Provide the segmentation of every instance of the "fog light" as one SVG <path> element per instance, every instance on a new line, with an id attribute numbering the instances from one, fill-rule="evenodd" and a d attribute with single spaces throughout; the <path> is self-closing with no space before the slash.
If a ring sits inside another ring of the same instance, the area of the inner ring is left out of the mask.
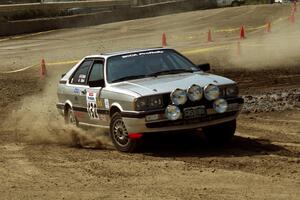
<path id="1" fill-rule="evenodd" d="M 181 115 L 181 111 L 180 110 L 177 106 L 173 105 L 170 105 L 166 108 L 165 113 L 166 117 L 170 120 L 175 120 L 179 119 Z"/>
<path id="2" fill-rule="evenodd" d="M 184 105 L 182 104 L 186 103 L 187 99 L 187 96 L 186 91 L 185 91 L 181 89 L 177 89 L 173 91 L 170 96 L 173 104 L 178 105 Z"/>
<path id="3" fill-rule="evenodd" d="M 219 95 L 220 95 L 220 91 L 218 86 L 210 84 L 206 86 L 205 85 L 204 91 L 204 95 L 206 99 L 210 101 L 218 99 Z"/>
<path id="4" fill-rule="evenodd" d="M 197 101 L 201 99 L 203 95 L 203 91 L 202 87 L 198 86 L 200 85 L 195 85 L 195 84 L 191 86 L 187 91 L 188 96 L 191 101 Z"/>
<path id="5" fill-rule="evenodd" d="M 218 113 L 222 113 L 226 112 L 227 108 L 228 108 L 228 104 L 226 100 L 224 99 L 218 99 L 214 101 L 213 106 L 214 110 Z"/>

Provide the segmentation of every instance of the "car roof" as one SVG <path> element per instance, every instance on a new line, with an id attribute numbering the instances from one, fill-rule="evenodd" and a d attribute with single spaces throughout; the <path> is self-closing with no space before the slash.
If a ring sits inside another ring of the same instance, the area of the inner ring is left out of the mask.
<path id="1" fill-rule="evenodd" d="M 87 58 L 108 58 L 108 57 L 120 55 L 127 54 L 142 52 L 148 51 L 163 50 L 169 49 L 171 48 L 161 47 L 156 47 L 152 48 L 149 48 L 137 49 L 122 51 L 106 53 L 101 54 L 97 55 L 91 55 L 84 57 Z"/>

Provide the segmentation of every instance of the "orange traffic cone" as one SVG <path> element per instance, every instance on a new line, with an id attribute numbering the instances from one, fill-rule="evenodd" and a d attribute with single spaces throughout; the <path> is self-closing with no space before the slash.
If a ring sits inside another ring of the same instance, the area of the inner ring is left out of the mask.
<path id="1" fill-rule="evenodd" d="M 291 23 L 295 23 L 296 20 L 295 13 L 293 10 L 290 16 L 289 15 L 289 20 Z"/>
<path id="2" fill-rule="evenodd" d="M 45 61 L 46 60 L 42 59 L 40 67 L 40 78 L 43 79 L 44 79 L 47 73 Z"/>
<path id="3" fill-rule="evenodd" d="M 166 35 L 164 32 L 162 35 L 162 46 L 167 46 L 167 42 Z"/>
<path id="4" fill-rule="evenodd" d="M 208 37 L 207 42 L 212 42 L 213 40 L 212 41 L 212 36 L 211 29 L 209 29 L 208 33 Z"/>
<path id="5" fill-rule="evenodd" d="M 246 38 L 245 31 L 245 30 L 244 26 L 241 26 L 240 31 L 240 39 L 245 39 Z"/>
<path id="6" fill-rule="evenodd" d="M 266 31 L 264 32 L 269 33 L 271 32 L 271 22 L 267 22 L 266 25 Z"/>

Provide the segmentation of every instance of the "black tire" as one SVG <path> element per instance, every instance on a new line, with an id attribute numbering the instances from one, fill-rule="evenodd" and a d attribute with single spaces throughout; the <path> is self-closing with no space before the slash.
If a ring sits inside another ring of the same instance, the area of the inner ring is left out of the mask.
<path id="1" fill-rule="evenodd" d="M 231 121 L 216 125 L 208 127 L 203 128 L 203 131 L 205 135 L 207 141 L 211 144 L 217 146 L 221 146 L 229 143 L 233 137 L 235 133 L 236 127 L 236 120 L 232 120 L 234 121 Z"/>
<path id="2" fill-rule="evenodd" d="M 76 117 L 72 108 L 68 108 L 67 111 L 67 112 L 65 116 L 65 120 L 66 124 L 72 125 L 77 127 L 78 125 L 78 121 Z"/>
<path id="3" fill-rule="evenodd" d="M 113 143 L 117 150 L 121 151 L 122 152 L 134 152 L 138 149 L 137 148 L 139 141 L 136 139 L 131 139 L 128 137 L 128 133 L 124 123 L 120 114 L 119 112 L 113 114 L 110 125 L 110 135 Z"/>
<path id="4" fill-rule="evenodd" d="M 72 108 L 69 108 L 67 111 L 67 113 L 65 117 L 65 120 L 66 124 L 70 125 L 74 127 L 78 127 L 78 121 L 76 117 Z M 81 147 L 81 140 L 77 133 L 73 131 L 71 132 L 72 142 L 72 146 L 77 147 Z"/>

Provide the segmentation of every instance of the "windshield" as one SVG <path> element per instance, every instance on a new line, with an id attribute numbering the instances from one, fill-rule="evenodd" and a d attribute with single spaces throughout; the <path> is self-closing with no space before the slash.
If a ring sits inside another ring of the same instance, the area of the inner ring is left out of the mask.
<path id="1" fill-rule="evenodd" d="M 176 51 L 168 49 L 167 50 L 157 50 L 141 52 L 134 53 L 121 55 L 112 57 L 108 59 L 107 64 L 107 82 L 112 83 L 122 81 L 161 75 L 178 73 L 199 71 L 199 69 L 190 61 L 186 58 L 176 52 Z"/>

